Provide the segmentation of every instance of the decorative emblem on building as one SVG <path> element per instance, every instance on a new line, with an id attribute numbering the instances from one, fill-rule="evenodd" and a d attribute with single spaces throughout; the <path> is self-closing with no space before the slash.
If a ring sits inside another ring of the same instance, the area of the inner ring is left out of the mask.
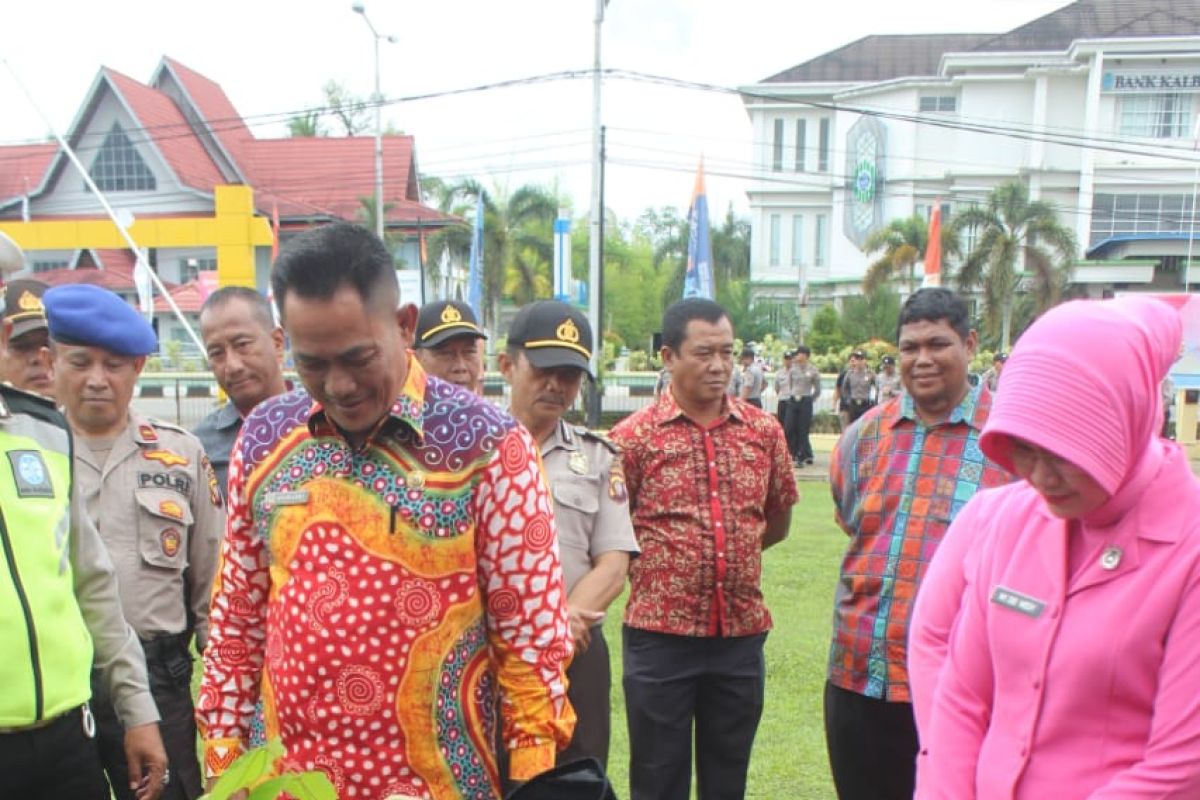
<path id="1" fill-rule="evenodd" d="M 847 135 L 846 169 L 847 193 L 844 216 L 844 235 L 861 248 L 870 234 L 883 225 L 883 206 L 881 189 L 884 184 L 884 174 L 886 151 L 886 129 L 876 117 L 863 116 L 850 129 Z"/>

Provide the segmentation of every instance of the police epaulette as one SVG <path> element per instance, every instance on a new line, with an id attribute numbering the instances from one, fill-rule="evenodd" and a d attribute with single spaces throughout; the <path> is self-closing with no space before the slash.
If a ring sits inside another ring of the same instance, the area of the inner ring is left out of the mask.
<path id="1" fill-rule="evenodd" d="M 618 446 L 603 435 L 593 431 L 582 425 L 577 425 L 572 427 L 576 433 L 583 437 L 596 441 L 602 444 L 614 454 L 619 454 L 619 450 Z"/>

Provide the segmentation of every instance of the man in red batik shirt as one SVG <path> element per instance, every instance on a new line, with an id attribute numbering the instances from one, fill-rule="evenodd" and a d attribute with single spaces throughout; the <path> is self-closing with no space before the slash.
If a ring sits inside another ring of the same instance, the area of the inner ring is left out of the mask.
<path id="1" fill-rule="evenodd" d="M 726 393 L 733 365 L 733 328 L 725 309 L 712 301 L 692 297 L 671 305 L 664 314 L 662 358 L 672 379 L 656 402 L 614 427 L 611 439 L 623 448 L 633 525 L 643 554 L 630 567 L 631 588 L 623 635 L 624 682 L 631 751 L 630 787 L 632 800 L 687 800 L 690 791 L 693 724 L 700 797 L 719 800 L 743 798 L 751 748 L 762 710 L 764 689 L 764 642 L 771 623 L 760 588 L 762 550 L 786 538 L 797 491 L 783 430 L 771 415 Z"/>

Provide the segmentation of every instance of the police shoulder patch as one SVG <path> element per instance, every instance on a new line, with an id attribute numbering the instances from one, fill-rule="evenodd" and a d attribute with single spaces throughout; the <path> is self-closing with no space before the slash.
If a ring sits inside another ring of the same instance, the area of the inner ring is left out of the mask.
<path id="1" fill-rule="evenodd" d="M 620 452 L 618 446 L 602 434 L 595 432 L 582 425 L 577 425 L 572 428 L 577 434 L 586 439 L 600 443 L 614 455 Z"/>

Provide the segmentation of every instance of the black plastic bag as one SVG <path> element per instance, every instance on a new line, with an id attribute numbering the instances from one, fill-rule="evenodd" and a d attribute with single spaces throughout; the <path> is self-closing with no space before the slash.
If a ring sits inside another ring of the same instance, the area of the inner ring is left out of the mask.
<path id="1" fill-rule="evenodd" d="M 507 800 L 618 800 L 599 762 L 592 758 L 584 758 L 554 768 L 538 775 L 509 794 Z"/>

